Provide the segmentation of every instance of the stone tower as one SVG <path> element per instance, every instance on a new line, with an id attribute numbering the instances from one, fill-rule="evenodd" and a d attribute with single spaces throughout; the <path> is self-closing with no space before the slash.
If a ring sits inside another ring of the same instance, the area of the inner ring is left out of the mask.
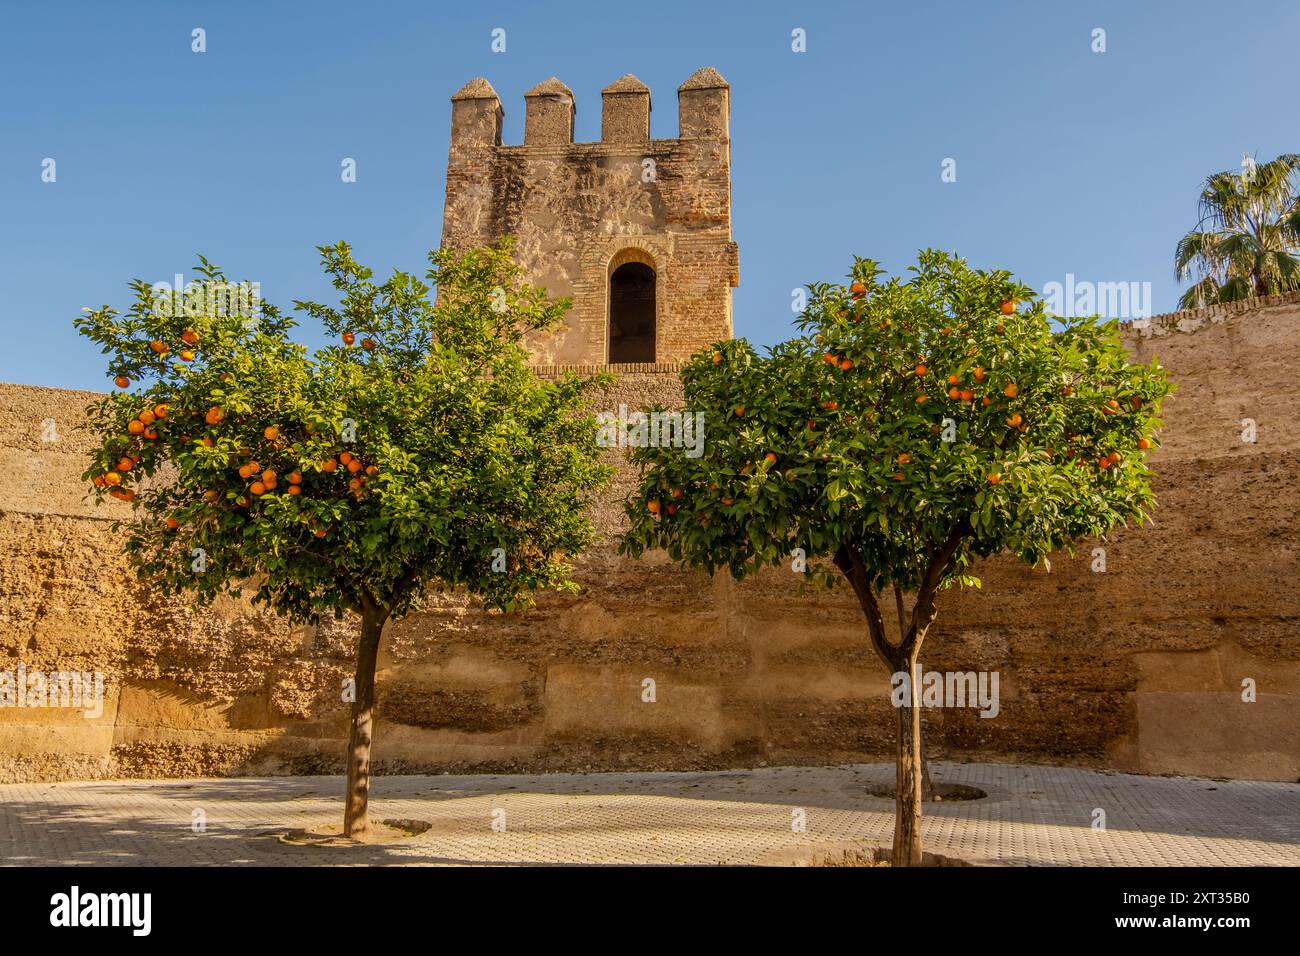
<path id="1" fill-rule="evenodd" d="M 651 91 L 633 75 L 624 76 L 603 90 L 601 141 L 573 143 L 575 104 L 572 92 L 554 77 L 526 92 L 524 144 L 501 144 L 503 110 L 497 94 L 484 78 L 474 79 L 452 97 L 452 119 L 442 245 L 464 250 L 506 234 L 516 237 L 515 254 L 529 281 L 573 302 L 562 330 L 536 335 L 529 343 L 533 363 L 594 365 L 679 362 L 701 347 L 732 335 L 731 291 L 738 283 L 738 249 L 731 236 L 730 196 L 729 86 L 717 71 L 703 67 L 678 88 L 679 136 L 674 139 L 650 139 Z"/>

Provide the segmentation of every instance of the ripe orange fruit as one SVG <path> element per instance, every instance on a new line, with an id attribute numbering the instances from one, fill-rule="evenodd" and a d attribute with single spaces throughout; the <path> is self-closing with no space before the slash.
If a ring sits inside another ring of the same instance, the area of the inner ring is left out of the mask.
<path id="1" fill-rule="evenodd" d="M 1000 311 L 1005 315 L 1010 315 L 1015 311 L 1016 305 L 1015 300 L 1010 299 L 1002 301 L 1000 305 Z"/>
<path id="2" fill-rule="evenodd" d="M 948 383 L 951 385 L 955 385 L 959 383 L 959 378 L 955 375 L 949 375 L 947 378 Z"/>
<path id="3" fill-rule="evenodd" d="M 845 371 L 849 370 L 853 368 L 853 363 L 850 359 L 846 358 L 839 362 L 839 368 Z"/>
<path id="4" fill-rule="evenodd" d="M 342 335 L 342 340 L 346 346 L 352 346 L 355 341 L 355 334 L 351 331 L 345 331 Z"/>
<path id="5" fill-rule="evenodd" d="M 121 489 L 118 497 L 122 500 L 129 503 L 135 498 L 135 491 L 132 489 L 126 488 L 128 489 Z"/>
<path id="6" fill-rule="evenodd" d="M 770 465 L 775 464 L 777 460 L 777 456 L 773 452 L 768 452 L 765 456 L 765 461 Z"/>
<path id="7" fill-rule="evenodd" d="M 974 378 L 977 383 L 982 383 L 985 378 L 985 370 L 981 367 L 977 366 L 974 370 Z"/>
<path id="8" fill-rule="evenodd" d="M 1022 420 L 1020 413 L 1013 413 L 1007 420 L 1007 424 L 1012 427 L 1017 427 L 1021 424 Z"/>
<path id="9" fill-rule="evenodd" d="M 854 298 L 860 298 L 864 296 L 866 292 L 866 286 L 859 281 L 854 281 L 850 287 L 850 291 Z"/>
<path id="10" fill-rule="evenodd" d="M 205 416 L 206 422 L 210 425 L 217 425 L 224 417 L 224 411 L 218 406 L 212 406 L 207 412 Z"/>
<path id="11" fill-rule="evenodd" d="M 974 394 L 972 390 L 964 390 L 960 393 L 960 397 L 962 401 L 973 401 L 974 397 Z"/>
<path id="12" fill-rule="evenodd" d="M 368 351 L 372 351 L 376 348 L 377 344 L 374 340 L 367 338 L 362 340 L 362 346 Z"/>
<path id="13" fill-rule="evenodd" d="M 288 475 L 287 479 L 291 485 L 297 485 L 301 483 L 302 479 L 301 473 L 295 470 Z"/>
<path id="14" fill-rule="evenodd" d="M 129 457 L 123 457 L 119 459 L 116 467 L 118 472 L 127 472 L 133 467 L 134 463 Z"/>
<path id="15" fill-rule="evenodd" d="M 269 486 L 274 484 L 278 478 L 277 474 L 274 470 L 268 469 L 261 474 L 262 481 Z"/>
<path id="16" fill-rule="evenodd" d="M 992 473 L 987 476 L 988 482 L 993 485 L 999 484 L 1001 479 L 1000 473 Z"/>
<path id="17" fill-rule="evenodd" d="M 379 471 L 378 467 L 372 464 L 365 469 L 366 474 L 370 476 L 376 475 Z"/>
<path id="18" fill-rule="evenodd" d="M 1138 441 L 1138 448 L 1142 450 L 1148 450 L 1151 446 L 1151 442 L 1147 438 L 1143 438 Z"/>
<path id="19" fill-rule="evenodd" d="M 743 416 L 745 410 L 743 406 L 738 406 L 733 409 L 734 413 L 737 417 Z"/>
<path id="20" fill-rule="evenodd" d="M 675 515 L 678 510 L 678 506 L 674 504 L 669 504 L 666 510 L 669 515 Z"/>
<path id="21" fill-rule="evenodd" d="M 683 492 L 681 488 L 676 488 L 672 490 L 671 494 L 674 499 L 681 499 L 683 496 Z"/>
<path id="22" fill-rule="evenodd" d="M 269 426 L 263 430 L 264 439 L 273 442 L 278 440 L 280 434 L 278 428 L 275 426 Z"/>
<path id="23" fill-rule="evenodd" d="M 660 511 L 660 502 L 656 499 L 650 499 L 646 505 L 648 512 L 652 514 L 658 514 Z"/>
<path id="24" fill-rule="evenodd" d="M 210 503 L 215 503 L 219 497 L 218 492 L 214 490 L 204 491 L 203 500 Z"/>
<path id="25" fill-rule="evenodd" d="M 120 389 L 126 389 L 130 384 L 129 378 L 124 375 L 117 375 L 114 380 L 114 384 Z"/>
<path id="26" fill-rule="evenodd" d="M 200 444 L 206 447 L 213 447 L 214 443 L 212 437 L 206 436 L 200 440 Z"/>
<path id="27" fill-rule="evenodd" d="M 262 496 L 267 490 L 264 484 L 260 481 L 254 481 L 248 490 L 255 496 Z"/>
<path id="28" fill-rule="evenodd" d="M 191 350 L 186 349 L 179 352 L 179 356 L 182 361 L 189 362 L 193 361 L 195 357 L 195 353 Z"/>
<path id="29" fill-rule="evenodd" d="M 896 460 L 898 464 L 906 464 L 910 459 L 910 453 L 904 452 L 898 455 Z"/>
<path id="30" fill-rule="evenodd" d="M 1118 401 L 1113 399 L 1107 401 L 1106 406 L 1113 410 L 1117 410 L 1119 406 Z"/>
<path id="31" fill-rule="evenodd" d="M 984 397 L 981 403 L 983 407 L 987 407 L 991 405 L 991 401 L 988 397 Z"/>
<path id="32" fill-rule="evenodd" d="M 725 506 L 732 506 L 734 503 L 734 499 L 725 497 L 721 499 L 721 503 Z"/>
<path id="33" fill-rule="evenodd" d="M 1067 385 L 1063 385 L 1061 388 L 1061 394 L 1068 396 L 1072 395 L 1074 390 L 1071 386 Z"/>
<path id="34" fill-rule="evenodd" d="M 712 360 L 713 364 L 720 364 L 722 360 L 722 354 L 716 351 L 712 353 Z"/>
<path id="35" fill-rule="evenodd" d="M 1116 452 L 1111 452 L 1108 457 L 1111 464 L 1118 464 L 1122 461 L 1122 457 L 1120 453 Z"/>
<path id="36" fill-rule="evenodd" d="M 314 533 L 315 537 L 322 538 L 326 536 L 327 532 L 323 529 L 317 529 Z"/>
<path id="37" fill-rule="evenodd" d="M 923 364 L 918 364 L 915 369 L 916 376 L 921 377 L 925 376 L 927 373 L 927 367 Z"/>
<path id="38" fill-rule="evenodd" d="M 354 477 L 349 483 L 349 489 L 355 493 L 361 490 L 364 484 L 364 480 L 359 477 Z"/>
<path id="39" fill-rule="evenodd" d="M 98 475 L 93 478 L 93 483 L 96 487 L 103 488 L 107 486 L 106 479 L 102 475 Z"/>
<path id="40" fill-rule="evenodd" d="M 155 406 L 153 410 L 153 413 L 156 419 L 164 419 L 168 417 L 169 411 L 169 405 L 165 403 L 162 403 Z"/>
<path id="41" fill-rule="evenodd" d="M 151 410 L 147 409 L 139 413 L 138 418 L 145 426 L 152 424 L 156 421 L 156 417 Z"/>
<path id="42" fill-rule="evenodd" d="M 166 527 L 172 530 L 176 530 L 179 526 L 179 521 L 175 517 L 169 516 L 165 520 Z"/>
<path id="43" fill-rule="evenodd" d="M 1010 398 L 1016 397 L 1018 393 L 1018 387 L 1013 381 L 1004 388 L 1004 395 Z"/>
<path id="44" fill-rule="evenodd" d="M 169 346 L 164 342 L 160 340 L 152 340 L 150 343 L 150 348 L 158 354 L 163 354 L 169 351 Z"/>
<path id="45" fill-rule="evenodd" d="M 334 458 L 330 458 L 321 463 L 321 469 L 326 472 L 335 472 L 338 463 Z"/>
<path id="46" fill-rule="evenodd" d="M 349 452 L 345 451 L 338 456 L 339 463 L 346 465 L 353 460 L 354 456 Z"/>
<path id="47" fill-rule="evenodd" d="M 144 438 L 151 441 L 157 439 L 158 435 L 157 431 L 147 427 L 143 433 Z"/>
<path id="48" fill-rule="evenodd" d="M 121 475 L 114 471 L 109 471 L 104 475 L 104 480 L 107 485 L 114 486 L 120 485 L 121 481 Z"/>
<path id="49" fill-rule="evenodd" d="M 1110 467 L 1111 463 L 1110 459 L 1107 457 L 1103 457 L 1098 460 L 1098 464 L 1101 469 L 1105 469 Z"/>
<path id="50" fill-rule="evenodd" d="M 960 398 L 960 390 L 954 386 L 949 389 L 947 394 L 950 399 L 956 400 Z"/>
<path id="51" fill-rule="evenodd" d="M 928 396 L 922 393 L 917 395 L 916 400 L 917 404 L 922 404 L 928 400 Z"/>
<path id="52" fill-rule="evenodd" d="M 181 340 L 187 344 L 192 345 L 196 344 L 199 339 L 198 333 L 192 329 L 186 328 L 181 335 Z"/>
<path id="53" fill-rule="evenodd" d="M 346 464 L 347 471 L 354 474 L 362 469 L 362 465 L 359 459 L 353 458 Z"/>

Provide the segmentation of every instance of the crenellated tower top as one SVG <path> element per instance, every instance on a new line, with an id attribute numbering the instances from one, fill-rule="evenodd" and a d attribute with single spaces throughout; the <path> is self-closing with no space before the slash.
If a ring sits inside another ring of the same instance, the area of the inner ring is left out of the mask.
<path id="1" fill-rule="evenodd" d="M 731 290 L 738 282 L 738 250 L 731 237 L 730 192 L 729 86 L 716 70 L 705 67 L 678 88 L 679 134 L 674 140 L 650 138 L 651 89 L 627 73 L 602 90 L 600 141 L 574 143 L 575 94 L 555 76 L 525 91 L 524 143 L 502 144 L 502 101 L 486 78 L 474 78 L 452 97 L 452 121 L 442 244 L 465 249 L 508 234 L 516 238 L 516 254 L 530 281 L 574 302 L 566 327 L 557 332 L 540 334 L 528 343 L 537 364 L 633 364 L 682 361 L 699 348 L 732 336 Z"/>

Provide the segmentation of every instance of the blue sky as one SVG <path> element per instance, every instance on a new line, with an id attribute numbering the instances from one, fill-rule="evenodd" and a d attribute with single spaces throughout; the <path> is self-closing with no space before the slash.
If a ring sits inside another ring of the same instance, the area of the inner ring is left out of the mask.
<path id="1" fill-rule="evenodd" d="M 1300 40 L 1300 2 L 1260 0 L 1238 14 L 1218 3 L 715 3 L 207 3 L 167 2 L 26 4 L 5 10 L 0 31 L 0 381 L 97 389 L 108 387 L 99 350 L 75 336 L 71 322 L 85 305 L 127 304 L 127 279 L 169 280 L 203 253 L 233 276 L 257 280 L 270 302 L 329 295 L 314 246 L 346 238 L 375 271 L 424 270 L 424 252 L 439 242 L 451 93 L 477 74 L 488 77 L 504 101 L 506 143 L 522 141 L 523 91 L 554 73 L 575 91 L 578 140 L 599 138 L 599 89 L 629 71 L 653 88 L 652 136 L 676 136 L 676 87 L 700 65 L 715 66 L 732 85 L 733 227 L 741 251 L 741 284 L 735 293 L 736 334 L 767 345 L 791 334 L 790 290 L 809 281 L 841 278 L 855 252 L 901 272 L 923 245 L 954 250 L 980 266 L 1008 268 L 1040 290 L 1052 281 L 1151 282 L 1153 311 L 1173 310 L 1179 290 L 1170 268 L 1174 243 L 1196 221 L 1198 185 L 1209 173 L 1300 149 L 1292 70 Z M 345 185 L 339 175 L 343 157 L 356 158 L 359 181 Z M 193 28 L 206 29 L 207 53 L 190 52 Z M 41 182 L 42 160 L 57 162 L 57 183 Z M 943 159 L 956 159 L 957 182 L 941 182 Z M 506 29 L 506 53 L 489 49 L 495 27 Z M 806 30 L 807 53 L 790 50 L 794 28 Z M 1106 30 L 1106 53 L 1091 51 L 1093 29 Z M 303 341 L 319 343 L 318 330 L 304 325 Z"/>

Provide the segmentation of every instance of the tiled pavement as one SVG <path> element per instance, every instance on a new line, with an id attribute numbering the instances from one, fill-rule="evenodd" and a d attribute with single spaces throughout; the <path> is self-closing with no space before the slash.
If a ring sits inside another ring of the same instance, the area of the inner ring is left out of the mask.
<path id="1" fill-rule="evenodd" d="M 0 786 L 0 862 L 7 864 L 207 865 L 434 864 L 797 864 L 890 843 L 893 802 L 863 794 L 864 783 L 892 780 L 891 764 L 823 768 L 772 768 L 721 772 L 379 777 L 373 782 L 372 817 L 425 819 L 431 830 L 398 845 L 361 847 L 295 846 L 280 843 L 274 832 L 335 822 L 341 817 L 342 780 L 329 777 L 89 782 Z M 1300 865 L 1300 784 L 1149 777 L 1047 767 L 977 764 L 934 764 L 936 781 L 971 784 L 989 793 L 981 800 L 924 805 L 926 850 L 976 863 L 1023 865 Z M 1096 809 L 1105 810 L 1105 830 L 1092 828 Z M 202 811 L 207 829 L 194 833 L 195 811 Z M 807 829 L 796 831 L 801 810 Z"/>

